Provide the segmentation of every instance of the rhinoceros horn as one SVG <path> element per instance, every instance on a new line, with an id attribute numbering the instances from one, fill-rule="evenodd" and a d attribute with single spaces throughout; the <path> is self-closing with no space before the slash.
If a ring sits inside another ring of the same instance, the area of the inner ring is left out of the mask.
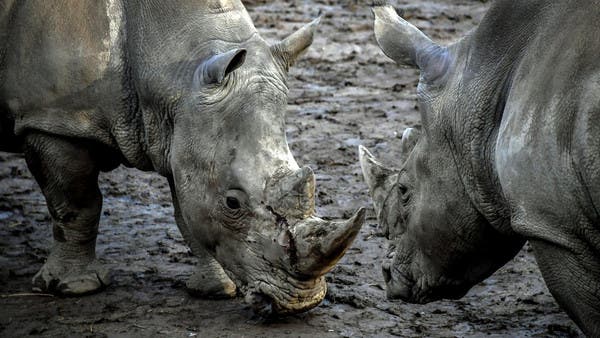
<path id="1" fill-rule="evenodd" d="M 316 217 L 310 217 L 296 224 L 291 231 L 295 246 L 296 261 L 294 265 L 297 273 L 306 276 L 321 276 L 328 272 L 344 254 L 358 233 L 365 220 L 365 208 L 360 208 L 351 218 L 345 221 L 326 221 Z"/>
<path id="2" fill-rule="evenodd" d="M 401 143 L 401 161 L 406 161 L 408 156 L 415 146 L 420 136 L 420 132 L 413 128 L 406 128 L 402 134 Z"/>
<path id="3" fill-rule="evenodd" d="M 362 146 L 359 146 L 359 159 L 364 178 L 369 188 L 370 195 L 371 195 L 377 212 L 381 211 L 384 202 L 393 183 L 397 178 L 398 172 L 386 167 L 376 160 L 374 156 L 370 153 L 368 149 Z"/>
<path id="4" fill-rule="evenodd" d="M 373 7 L 375 18 L 374 30 L 377 42 L 385 54 L 399 64 L 413 67 L 417 67 L 430 78 L 437 78 L 445 73 L 448 67 L 449 61 L 448 52 L 447 48 L 437 45 L 421 31 L 398 15 L 392 6 L 383 4 Z"/>
<path id="5" fill-rule="evenodd" d="M 315 203 L 315 179 L 313 171 L 306 166 L 297 170 L 290 175 L 286 175 L 280 178 L 276 177 L 274 179 L 275 184 L 270 187 L 269 196 L 271 201 L 270 205 L 287 217 L 293 217 L 303 219 L 310 216 L 314 213 Z"/>
<path id="6" fill-rule="evenodd" d="M 364 222 L 365 214 L 365 208 L 360 209 L 347 221 L 327 221 L 314 216 L 315 196 L 315 175 L 309 167 L 304 167 L 291 174 L 278 178 L 274 178 L 268 189 L 271 209 L 278 217 L 278 222 L 283 228 L 276 241 L 289 252 L 293 273 L 306 277 L 312 277 L 321 276 L 331 269 L 342 256 L 355 238 Z"/>
<path id="7" fill-rule="evenodd" d="M 375 158 L 367 148 L 363 146 L 359 146 L 359 158 L 362 171 L 365 178 L 366 182 L 370 189 L 381 184 L 390 176 L 394 174 L 394 170 L 386 167 L 378 161 Z"/>
<path id="8" fill-rule="evenodd" d="M 280 59 L 286 68 L 287 69 L 294 65 L 299 56 L 312 44 L 314 38 L 314 34 L 320 21 L 320 17 L 305 25 L 282 41 L 272 46 L 271 48 L 273 55 Z"/>

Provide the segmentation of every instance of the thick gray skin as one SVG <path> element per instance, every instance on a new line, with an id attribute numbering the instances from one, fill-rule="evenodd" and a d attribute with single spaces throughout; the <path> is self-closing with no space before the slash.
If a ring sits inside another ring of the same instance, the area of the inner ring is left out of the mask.
<path id="1" fill-rule="evenodd" d="M 205 297 L 229 297 L 236 294 L 236 286 L 262 314 L 283 314 L 309 310 L 324 298 L 326 287 L 323 276 L 335 264 L 355 237 L 365 217 L 362 210 L 348 222 L 326 222 L 314 216 L 314 175 L 308 167 L 300 169 L 292 156 L 285 137 L 284 118 L 287 96 L 286 73 L 299 54 L 311 45 L 316 22 L 311 23 L 278 44 L 270 47 L 258 34 L 240 1 L 214 0 L 151 2 L 110 0 L 104 1 L 64 1 L 2 1 L 0 9 L 0 150 L 23 151 L 29 167 L 45 195 L 54 225 L 54 245 L 48 260 L 32 281 L 37 290 L 76 295 L 96 291 L 109 282 L 109 272 L 96 261 L 95 246 L 102 199 L 97 183 L 98 172 L 112 170 L 120 164 L 165 175 L 171 186 L 177 223 L 183 235 L 198 258 L 198 269 L 187 283 L 192 292 Z"/>
<path id="2" fill-rule="evenodd" d="M 362 166 L 380 222 L 391 238 L 389 255 L 383 267 L 389 297 L 422 303 L 444 298 L 458 298 L 513 257 L 526 240 L 530 241 L 545 281 L 558 302 L 588 335 L 600 337 L 600 119 L 600 1 L 534 1 L 496 0 L 479 27 L 465 38 L 448 47 L 438 46 L 416 28 L 400 18 L 390 6 L 374 7 L 376 37 L 384 52 L 399 64 L 420 67 L 421 76 L 418 92 L 422 115 L 423 132 L 406 131 L 400 170 L 385 169 L 364 147 L 360 149 Z"/>

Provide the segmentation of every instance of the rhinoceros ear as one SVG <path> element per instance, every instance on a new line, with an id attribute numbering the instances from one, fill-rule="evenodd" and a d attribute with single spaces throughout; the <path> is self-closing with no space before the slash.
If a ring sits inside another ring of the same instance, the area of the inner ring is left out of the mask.
<path id="1" fill-rule="evenodd" d="M 297 60 L 302 53 L 307 50 L 312 43 L 314 38 L 314 34 L 321 18 L 319 17 L 303 27 L 282 41 L 272 46 L 271 47 L 271 51 L 276 58 L 281 61 L 287 71 Z"/>
<path id="2" fill-rule="evenodd" d="M 196 69 L 194 73 L 194 87 L 198 88 L 206 84 L 218 84 L 222 83 L 226 76 L 234 71 L 238 68 L 243 65 L 247 53 L 245 49 L 236 49 L 223 53 L 217 54 L 202 62 Z"/>
<path id="3" fill-rule="evenodd" d="M 442 74 L 446 70 L 448 62 L 448 57 L 447 48 L 437 45 L 422 32 L 414 26 L 400 17 L 392 6 L 386 5 L 385 2 L 379 1 L 380 5 L 376 4 L 373 10 L 375 17 L 374 31 L 377 42 L 385 54 L 399 64 L 408 66 L 417 67 L 423 72 L 427 73 L 431 76 L 437 76 Z"/>

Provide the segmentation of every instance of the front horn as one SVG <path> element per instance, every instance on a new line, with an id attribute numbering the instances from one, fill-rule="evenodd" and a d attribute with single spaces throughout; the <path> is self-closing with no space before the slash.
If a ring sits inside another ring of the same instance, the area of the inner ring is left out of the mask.
<path id="1" fill-rule="evenodd" d="M 323 275 L 333 268 L 333 267 L 344 254 L 359 232 L 365 220 L 365 208 L 360 208 L 349 220 L 343 221 L 328 221 L 315 217 L 311 217 L 305 220 L 300 221 L 290 230 L 295 244 L 296 260 L 295 264 L 296 272 L 304 276 L 310 276 L 315 277 Z"/>

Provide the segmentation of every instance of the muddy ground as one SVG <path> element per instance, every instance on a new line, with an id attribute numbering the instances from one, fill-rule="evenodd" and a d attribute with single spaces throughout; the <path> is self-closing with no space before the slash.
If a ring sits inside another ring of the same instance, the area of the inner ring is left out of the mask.
<path id="1" fill-rule="evenodd" d="M 62 298 L 29 295 L 31 278 L 43 263 L 51 244 L 51 225 L 43 197 L 28 171 L 21 156 L 0 153 L 0 336 L 32 335 L 55 336 L 281 337 L 440 336 L 581 336 L 580 332 L 556 304 L 545 286 L 528 247 L 497 273 L 475 287 L 461 300 L 415 305 L 385 300 L 380 265 L 385 246 L 372 212 L 353 246 L 335 269 L 328 275 L 329 289 L 325 303 L 308 313 L 268 322 L 256 318 L 242 300 L 211 301 L 192 298 L 185 292 L 183 281 L 191 274 L 194 262 L 174 223 L 167 181 L 158 175 L 123 168 L 101 175 L 100 186 L 105 199 L 97 251 L 101 260 L 113 268 L 113 283 L 102 293 L 80 298 Z M 319 34 L 312 48 L 291 72 L 287 131 L 292 150 L 299 164 L 309 164 L 317 175 L 318 213 L 331 218 L 343 218 L 360 206 L 371 206 L 357 161 L 357 145 L 364 144 L 386 163 L 394 164 L 399 150 L 399 135 L 405 127 L 419 125 L 415 92 L 417 72 L 398 68 L 380 52 L 373 39 L 371 14 L 364 1 L 303 0 L 270 2 L 253 0 L 246 3 L 255 23 L 268 41 L 275 41 L 319 15 L 324 15 Z M 394 3 L 403 9 L 406 17 L 439 42 L 451 42 L 472 29 L 481 19 L 488 5 L 485 1 L 462 0 L 412 1 L 399 0 Z"/>

